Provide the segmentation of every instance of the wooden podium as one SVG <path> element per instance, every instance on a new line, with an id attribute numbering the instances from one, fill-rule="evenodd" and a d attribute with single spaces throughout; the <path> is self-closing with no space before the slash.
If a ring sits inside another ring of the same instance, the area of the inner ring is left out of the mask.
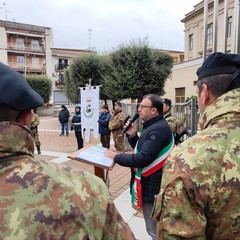
<path id="1" fill-rule="evenodd" d="M 85 147 L 69 155 L 68 158 L 88 164 L 95 166 L 94 167 L 94 174 L 102 179 L 106 184 L 109 188 L 109 175 L 108 177 L 109 170 L 112 170 L 115 164 L 115 162 L 110 158 L 104 156 L 104 153 L 106 149 L 98 145 L 94 145 L 90 144 Z"/>

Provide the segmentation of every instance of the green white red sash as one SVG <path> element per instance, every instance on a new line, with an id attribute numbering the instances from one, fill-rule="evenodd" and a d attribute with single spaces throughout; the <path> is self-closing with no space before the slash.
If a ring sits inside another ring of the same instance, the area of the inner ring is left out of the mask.
<path id="1" fill-rule="evenodd" d="M 172 136 L 172 140 L 171 141 L 165 148 L 161 150 L 157 157 L 151 164 L 146 167 L 142 168 L 134 168 L 135 174 L 135 178 L 132 186 L 131 199 L 132 204 L 133 208 L 137 210 L 141 210 L 142 208 L 142 193 L 141 180 L 141 176 L 145 176 L 144 177 L 148 176 L 152 174 L 161 168 L 164 164 L 169 155 L 173 148 L 174 144 L 174 136 Z M 135 148 L 134 149 L 134 154 L 138 153 L 137 143 Z"/>

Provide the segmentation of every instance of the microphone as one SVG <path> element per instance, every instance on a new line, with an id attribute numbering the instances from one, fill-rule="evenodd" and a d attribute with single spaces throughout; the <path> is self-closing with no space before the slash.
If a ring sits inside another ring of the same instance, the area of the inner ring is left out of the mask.
<path id="1" fill-rule="evenodd" d="M 139 114 L 137 113 L 135 113 L 135 114 L 129 123 L 128 127 L 127 125 L 126 127 L 122 132 L 124 135 L 126 133 L 131 126 L 131 124 L 135 122 L 137 118 L 138 119 L 139 118 Z"/>
<path id="2" fill-rule="evenodd" d="M 124 126 L 130 118 L 129 114 L 124 121 L 123 124 Z"/>

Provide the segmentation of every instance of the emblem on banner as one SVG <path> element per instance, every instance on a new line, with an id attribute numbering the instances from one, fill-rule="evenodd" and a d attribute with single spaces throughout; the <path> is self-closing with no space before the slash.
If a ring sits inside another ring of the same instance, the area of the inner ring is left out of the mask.
<path id="1" fill-rule="evenodd" d="M 87 97 L 86 100 L 86 108 L 84 108 L 84 115 L 86 118 L 90 118 L 92 117 L 94 113 L 94 109 L 92 105 L 92 99 L 91 97 Z"/>

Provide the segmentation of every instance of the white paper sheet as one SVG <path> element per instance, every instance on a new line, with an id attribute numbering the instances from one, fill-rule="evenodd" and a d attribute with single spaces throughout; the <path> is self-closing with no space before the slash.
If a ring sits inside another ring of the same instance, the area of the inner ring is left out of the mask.
<path id="1" fill-rule="evenodd" d="M 108 167 L 110 167 L 112 166 L 114 162 L 112 159 L 105 156 L 104 157 L 104 153 L 106 150 L 107 149 L 99 146 L 90 146 L 92 147 L 88 148 L 77 155 L 76 158 L 82 159 L 93 163 L 96 164 Z"/>

